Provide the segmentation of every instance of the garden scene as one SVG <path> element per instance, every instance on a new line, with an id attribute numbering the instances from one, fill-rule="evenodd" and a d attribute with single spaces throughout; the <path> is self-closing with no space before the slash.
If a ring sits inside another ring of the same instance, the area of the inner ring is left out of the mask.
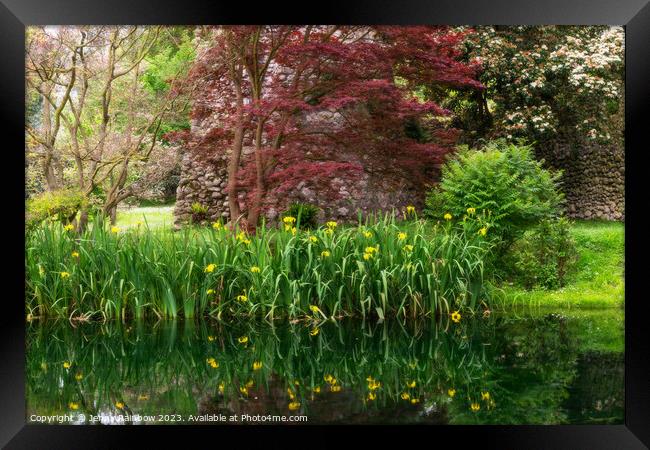
<path id="1" fill-rule="evenodd" d="M 69 414 L 74 424 L 103 423 L 230 423 L 221 417 L 240 416 L 236 423 L 351 424 L 419 423 L 434 424 L 621 424 L 624 418 L 624 33 L 621 27 L 589 26 L 145 26 L 46 26 L 27 28 L 26 56 L 25 241 L 26 390 L 27 416 Z"/>

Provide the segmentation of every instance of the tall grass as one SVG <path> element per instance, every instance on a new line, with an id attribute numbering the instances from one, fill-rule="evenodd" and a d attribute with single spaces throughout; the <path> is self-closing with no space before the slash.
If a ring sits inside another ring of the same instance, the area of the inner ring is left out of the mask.
<path id="1" fill-rule="evenodd" d="M 487 300 L 483 276 L 483 258 L 489 244 L 468 222 L 439 224 L 417 221 L 397 223 L 393 217 L 385 216 L 350 228 L 331 224 L 309 232 L 297 230 L 289 224 L 281 228 L 260 227 L 254 236 L 219 226 L 207 229 L 188 228 L 179 232 L 149 230 L 145 225 L 127 230 L 108 227 L 99 222 L 79 236 L 57 224 L 44 224 L 26 237 L 26 307 L 29 314 L 45 316 L 99 316 L 110 318 L 157 316 L 162 317 L 231 316 L 290 317 L 388 316 L 419 317 L 475 306 Z"/>

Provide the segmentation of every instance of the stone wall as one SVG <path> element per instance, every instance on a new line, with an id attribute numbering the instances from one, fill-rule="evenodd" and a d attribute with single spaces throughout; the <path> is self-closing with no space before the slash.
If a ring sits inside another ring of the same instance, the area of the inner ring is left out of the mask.
<path id="1" fill-rule="evenodd" d="M 578 219 L 602 219 L 623 221 L 625 216 L 624 178 L 625 174 L 624 149 L 622 146 L 602 146 L 595 144 L 577 149 L 567 145 L 557 144 L 551 147 L 542 148 L 537 150 L 537 157 L 544 158 L 548 166 L 563 171 L 562 184 L 562 189 L 566 196 L 567 216 Z"/>
<path id="2" fill-rule="evenodd" d="M 567 197 L 567 216 L 578 219 L 589 219 L 624 220 L 625 214 L 624 181 L 624 149 L 616 147 L 589 146 L 576 151 L 565 145 L 557 145 L 537 150 L 537 157 L 545 159 L 547 167 L 563 170 L 562 189 Z M 406 205 L 413 204 L 419 209 L 423 207 L 425 193 L 417 191 L 407 180 L 394 175 L 366 171 L 353 181 L 333 177 L 331 184 L 338 196 L 334 199 L 326 199 L 306 183 L 300 183 L 294 191 L 269 199 L 270 206 L 265 211 L 265 218 L 274 221 L 291 202 L 305 202 L 319 206 L 322 211 L 319 220 L 356 221 L 360 210 L 363 217 L 371 213 L 403 209 Z M 186 151 L 182 156 L 180 181 L 177 192 L 177 200 L 174 213 L 176 227 L 189 222 L 192 215 L 191 205 L 196 202 L 208 207 L 208 220 L 213 221 L 221 219 L 225 222 L 229 221 L 228 197 L 226 190 L 227 179 L 226 162 L 227 156 L 223 155 L 200 159 Z"/>
<path id="3" fill-rule="evenodd" d="M 208 219 L 213 222 L 221 218 L 224 222 L 229 220 L 228 197 L 226 191 L 227 179 L 226 156 L 214 157 L 209 159 L 199 158 L 188 152 L 184 152 L 181 161 L 181 173 L 176 196 L 176 202 L 174 212 L 174 224 L 177 228 L 189 222 L 192 216 L 192 204 L 196 202 L 208 208 Z"/>
<path id="4" fill-rule="evenodd" d="M 424 205 L 424 192 L 415 189 L 410 181 L 395 174 L 375 173 L 367 170 L 354 180 L 347 180 L 340 178 L 332 178 L 330 185 L 337 194 L 337 198 L 326 198 L 305 182 L 300 183 L 295 190 L 281 195 L 269 196 L 264 215 L 270 221 L 276 220 L 291 203 L 302 202 L 317 205 L 321 210 L 319 221 L 334 220 L 344 222 L 357 221 L 359 210 L 363 217 L 376 212 L 402 210 L 407 205 L 413 205 L 420 210 Z M 227 190 L 227 156 L 216 156 L 208 159 L 196 157 L 189 152 L 184 152 L 181 162 L 181 173 L 174 213 L 174 224 L 177 228 L 189 222 L 192 216 L 192 204 L 196 202 L 209 208 L 207 220 L 214 221 L 221 219 L 226 222 L 230 219 Z"/>

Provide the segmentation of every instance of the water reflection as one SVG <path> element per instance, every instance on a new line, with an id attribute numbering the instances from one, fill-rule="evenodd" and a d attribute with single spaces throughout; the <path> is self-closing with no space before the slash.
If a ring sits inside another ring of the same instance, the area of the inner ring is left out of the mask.
<path id="1" fill-rule="evenodd" d="M 548 313 L 517 317 L 494 316 L 452 324 L 410 323 L 407 327 L 398 323 L 364 323 L 349 321 L 307 326 L 301 323 L 277 325 L 187 322 L 80 324 L 75 327 L 66 322 L 45 322 L 28 324 L 27 385 L 28 421 L 45 420 L 39 416 L 64 415 L 66 423 L 114 423 L 187 422 L 192 418 L 199 423 L 251 423 L 262 419 L 306 416 L 309 423 L 407 423 L 451 424 L 499 423 L 504 424 L 623 423 L 623 367 L 621 318 L 607 313 L 568 317 Z M 228 421 L 236 414 L 237 422 Z"/>

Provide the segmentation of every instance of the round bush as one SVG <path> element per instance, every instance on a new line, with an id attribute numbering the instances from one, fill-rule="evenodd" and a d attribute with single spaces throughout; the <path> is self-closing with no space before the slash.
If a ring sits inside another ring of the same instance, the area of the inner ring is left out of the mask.
<path id="1" fill-rule="evenodd" d="M 529 145 L 506 144 L 502 141 L 495 141 L 478 150 L 461 147 L 455 157 L 443 165 L 441 182 L 427 195 L 425 214 L 435 219 L 441 219 L 449 213 L 455 219 L 461 219 L 467 214 L 468 208 L 472 208 L 483 217 L 490 231 L 489 236 L 499 240 L 504 250 L 528 228 L 543 220 L 559 216 L 562 210 L 563 194 L 558 190 L 561 173 L 544 169 L 541 161 L 536 161 Z"/>

